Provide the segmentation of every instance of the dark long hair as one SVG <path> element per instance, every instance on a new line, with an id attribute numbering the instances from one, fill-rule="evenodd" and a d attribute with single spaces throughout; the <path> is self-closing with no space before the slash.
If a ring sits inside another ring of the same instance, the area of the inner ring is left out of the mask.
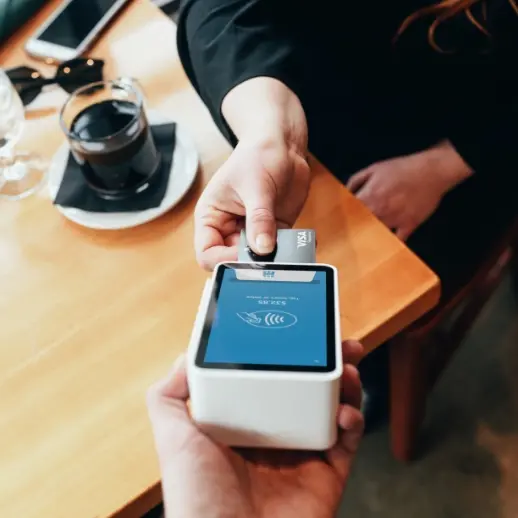
<path id="1" fill-rule="evenodd" d="M 406 18 L 400 27 L 396 36 L 396 40 L 412 23 L 425 16 L 431 15 L 435 17 L 428 30 L 428 39 L 431 46 L 440 53 L 445 51 L 436 43 L 435 36 L 435 32 L 440 24 L 454 17 L 459 14 L 465 15 L 468 19 L 480 32 L 489 37 L 490 35 L 485 26 L 487 19 L 487 0 L 443 0 L 435 4 L 415 12 Z M 473 7 L 477 4 L 481 4 L 481 20 L 478 20 L 473 13 Z M 518 5 L 516 0 L 508 0 L 512 8 L 518 17 Z"/>

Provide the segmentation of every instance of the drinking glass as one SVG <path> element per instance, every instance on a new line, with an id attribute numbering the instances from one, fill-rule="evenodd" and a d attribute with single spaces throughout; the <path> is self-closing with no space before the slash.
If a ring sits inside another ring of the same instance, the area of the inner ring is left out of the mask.
<path id="1" fill-rule="evenodd" d="M 120 78 L 113 81 L 105 81 L 93 83 L 76 90 L 69 98 L 61 110 L 60 124 L 68 139 L 72 153 L 80 167 L 83 177 L 92 190 L 105 199 L 123 199 L 146 190 L 157 178 L 160 170 L 161 158 L 154 141 L 145 112 L 143 94 L 136 81 L 129 78 Z"/>
<path id="2" fill-rule="evenodd" d="M 24 110 L 22 102 L 16 91 L 4 71 L 0 69 L 0 197 L 16 200 L 27 197 L 41 187 L 45 177 L 45 171 L 41 158 L 32 153 L 16 153 L 15 148 L 21 137 L 25 121 Z"/>

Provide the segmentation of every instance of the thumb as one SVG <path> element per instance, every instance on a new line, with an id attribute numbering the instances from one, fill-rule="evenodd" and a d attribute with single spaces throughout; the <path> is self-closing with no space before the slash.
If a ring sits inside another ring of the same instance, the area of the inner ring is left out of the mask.
<path id="1" fill-rule="evenodd" d="M 270 254 L 274 250 L 277 238 L 277 228 L 274 209 L 275 205 L 275 197 L 273 193 L 263 192 L 252 193 L 249 198 L 243 200 L 245 206 L 246 216 L 246 230 L 247 240 L 249 245 L 253 251 L 260 255 Z"/>
<path id="2" fill-rule="evenodd" d="M 186 363 L 185 356 L 183 353 L 176 361 L 167 377 L 157 382 L 147 390 L 147 406 L 152 422 L 158 421 L 163 417 L 164 409 L 174 407 L 181 410 L 186 409 L 186 402 L 189 396 L 186 371 Z"/>
<path id="3" fill-rule="evenodd" d="M 187 379 L 185 365 L 185 358 L 183 354 L 177 361 L 169 375 L 148 390 L 147 399 L 147 407 L 160 464 L 165 465 L 170 463 L 194 434 L 199 433 L 190 416 L 187 403 L 188 393 Z"/>

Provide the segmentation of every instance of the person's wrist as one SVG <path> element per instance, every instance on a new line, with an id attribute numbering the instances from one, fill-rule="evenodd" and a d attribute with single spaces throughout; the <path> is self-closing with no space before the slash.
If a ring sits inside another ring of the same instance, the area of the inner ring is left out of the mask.
<path id="1" fill-rule="evenodd" d="M 439 181 L 442 191 L 445 193 L 452 189 L 470 177 L 474 172 L 470 166 L 465 161 L 448 140 L 443 140 L 435 146 L 427 151 L 429 158 L 432 162 L 434 174 Z"/>
<path id="2" fill-rule="evenodd" d="M 276 145 L 283 144 L 300 155 L 305 157 L 307 153 L 307 144 L 308 134 L 306 118 L 301 102 L 292 90 L 278 80 L 268 77 L 255 77 L 236 86 L 227 94 L 222 104 L 222 112 L 227 122 L 239 141 L 245 141 L 261 147 L 269 147 Z"/>
<path id="3" fill-rule="evenodd" d="M 165 513 L 165 518 L 205 518 L 209 516 L 215 518 L 254 518 L 248 509 L 238 509 L 228 505 L 228 492 L 224 490 L 214 490 L 218 483 L 219 471 L 210 464 L 203 452 L 203 447 L 196 446 L 202 435 L 189 439 L 189 446 L 174 450 L 165 447 L 159 455 L 162 492 Z M 199 455 L 193 455 L 192 451 L 200 451 Z"/>
<path id="4" fill-rule="evenodd" d="M 197 484 L 202 482 L 201 477 L 194 477 L 190 474 L 192 469 L 190 465 L 186 464 L 187 468 L 183 469 L 179 468 L 184 465 L 181 460 L 181 456 L 173 457 L 175 464 L 171 462 L 161 466 L 162 492 L 162 496 L 165 510 L 165 518 L 178 518 L 189 517 L 196 518 L 210 515 L 211 506 L 214 506 L 214 502 L 207 501 L 202 494 L 197 493 Z"/>

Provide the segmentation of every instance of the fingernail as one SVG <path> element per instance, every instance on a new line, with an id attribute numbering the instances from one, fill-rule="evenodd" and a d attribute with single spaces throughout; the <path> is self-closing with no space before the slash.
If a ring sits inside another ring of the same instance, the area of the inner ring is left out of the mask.
<path id="1" fill-rule="evenodd" d="M 339 427 L 345 430 L 350 426 L 349 420 L 349 416 L 346 411 L 345 408 L 341 408 L 338 418 Z"/>
<path id="2" fill-rule="evenodd" d="M 272 238 L 267 234 L 261 234 L 256 238 L 256 242 L 257 252 L 262 253 L 264 254 L 269 253 L 273 250 L 274 244 Z"/>

